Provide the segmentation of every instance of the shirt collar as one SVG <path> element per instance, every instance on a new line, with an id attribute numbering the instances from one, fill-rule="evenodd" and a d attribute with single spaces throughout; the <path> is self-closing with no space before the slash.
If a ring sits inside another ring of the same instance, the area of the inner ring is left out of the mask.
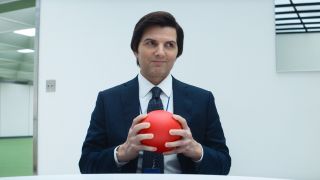
<path id="1" fill-rule="evenodd" d="M 155 85 L 154 85 L 149 81 L 140 73 L 138 74 L 139 90 L 139 97 L 142 98 L 146 96 Z M 161 83 L 156 86 L 160 88 L 161 88 L 162 92 L 168 97 L 170 97 L 172 92 L 172 77 L 170 73 L 165 79 L 160 82 Z"/>

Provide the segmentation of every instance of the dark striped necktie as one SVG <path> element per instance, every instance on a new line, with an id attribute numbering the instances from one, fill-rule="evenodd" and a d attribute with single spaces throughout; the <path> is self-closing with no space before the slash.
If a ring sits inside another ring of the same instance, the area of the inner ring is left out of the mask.
<path id="1" fill-rule="evenodd" d="M 142 172 L 145 173 L 164 173 L 164 159 L 162 154 L 157 153 L 148 151 L 144 151 L 143 155 L 142 168 Z M 161 100 L 160 95 L 162 91 L 159 87 L 154 87 L 151 89 L 152 95 L 152 97 L 149 102 L 147 110 L 148 113 L 155 110 L 163 110 L 163 105 Z"/>

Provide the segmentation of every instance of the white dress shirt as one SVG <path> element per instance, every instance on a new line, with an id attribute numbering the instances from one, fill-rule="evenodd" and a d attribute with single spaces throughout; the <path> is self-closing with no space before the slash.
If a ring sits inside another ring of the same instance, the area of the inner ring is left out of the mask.
<path id="1" fill-rule="evenodd" d="M 151 89 L 155 86 L 139 73 L 138 77 L 139 87 L 139 97 L 140 103 L 142 114 L 146 114 L 148 105 L 149 102 L 152 97 L 152 94 Z M 172 76 L 169 74 L 161 83 L 157 85 L 157 87 L 161 88 L 162 91 L 160 95 L 164 109 L 165 110 L 169 112 L 173 113 L 173 103 L 172 82 Z M 164 158 L 164 173 L 181 173 L 181 170 L 180 165 L 177 158 L 177 154 L 173 154 L 171 155 L 165 155 Z M 142 157 L 143 153 L 142 150 L 139 154 L 137 173 L 141 173 L 142 167 Z"/>

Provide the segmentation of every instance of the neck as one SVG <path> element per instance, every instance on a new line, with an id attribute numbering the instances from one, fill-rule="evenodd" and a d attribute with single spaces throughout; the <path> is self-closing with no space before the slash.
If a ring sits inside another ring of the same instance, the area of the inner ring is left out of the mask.
<path id="1" fill-rule="evenodd" d="M 154 85 L 157 85 L 161 83 L 162 82 L 164 78 L 160 77 L 151 78 L 149 77 L 144 77 Z"/>
<path id="2" fill-rule="evenodd" d="M 141 75 L 154 85 L 156 86 L 157 85 L 161 83 L 166 77 L 157 76 L 155 77 L 151 77 L 145 76 L 141 71 Z"/>

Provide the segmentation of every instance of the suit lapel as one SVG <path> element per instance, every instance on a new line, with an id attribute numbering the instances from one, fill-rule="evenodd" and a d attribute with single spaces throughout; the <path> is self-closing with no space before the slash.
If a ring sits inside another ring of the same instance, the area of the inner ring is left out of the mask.
<path id="1" fill-rule="evenodd" d="M 173 77 L 173 102 L 174 114 L 180 115 L 181 116 L 186 119 L 187 123 L 191 121 L 192 109 L 192 102 L 190 98 L 189 97 L 187 89 L 187 85 L 177 80 Z"/>
<path id="2" fill-rule="evenodd" d="M 139 89 L 138 80 L 137 75 L 133 80 L 129 81 L 123 85 L 124 87 L 123 89 L 122 87 L 121 98 L 123 110 L 122 119 L 123 117 L 125 125 L 126 131 L 124 132 L 128 132 L 134 118 L 139 115 L 140 111 L 139 93 Z"/>
<path id="3" fill-rule="evenodd" d="M 121 105 L 123 110 L 122 112 L 122 116 L 124 128 L 124 132 L 128 133 L 134 118 L 139 115 L 140 111 L 139 92 L 138 77 L 137 79 L 137 75 L 135 78 L 130 81 L 129 81 L 123 85 L 123 87 L 121 91 Z M 138 158 L 139 157 L 137 157 L 121 168 L 121 172 L 128 173 L 135 173 L 137 168 Z M 126 139 L 127 135 L 127 133 L 125 137 Z"/>
<path id="4" fill-rule="evenodd" d="M 192 101 L 189 94 L 188 93 L 188 85 L 185 84 L 173 78 L 173 96 L 174 110 L 174 114 L 180 115 L 181 116 L 186 119 L 187 122 L 189 126 L 193 124 L 191 123 L 192 119 Z M 180 164 L 182 173 L 196 173 L 195 170 L 194 164 L 190 158 L 188 158 L 182 154 L 177 154 L 178 159 Z"/>

